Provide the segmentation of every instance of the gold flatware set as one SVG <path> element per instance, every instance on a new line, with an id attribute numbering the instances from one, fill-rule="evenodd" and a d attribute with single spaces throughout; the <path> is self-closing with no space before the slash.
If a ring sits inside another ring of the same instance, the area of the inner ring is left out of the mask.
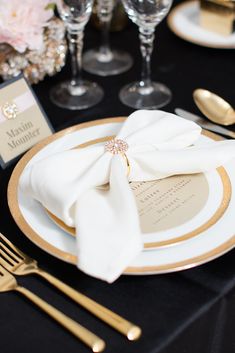
<path id="1" fill-rule="evenodd" d="M 104 350 L 105 346 L 105 342 L 100 338 L 43 300 L 27 289 L 18 285 L 14 275 L 20 276 L 36 274 L 43 278 L 78 304 L 125 336 L 131 341 L 136 340 L 141 336 L 141 328 L 128 321 L 105 307 L 72 288 L 47 272 L 38 267 L 37 262 L 26 255 L 16 247 L 4 236 L 0 232 L 0 292 L 4 292 L 14 290 L 25 296 L 69 331 L 89 347 L 95 352 L 100 352 Z"/>

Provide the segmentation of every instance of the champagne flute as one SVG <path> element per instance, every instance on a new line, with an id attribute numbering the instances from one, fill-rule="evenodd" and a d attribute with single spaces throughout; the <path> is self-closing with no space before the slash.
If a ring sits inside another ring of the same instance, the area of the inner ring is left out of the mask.
<path id="1" fill-rule="evenodd" d="M 61 107 L 73 110 L 88 108 L 100 102 L 103 97 L 103 91 L 96 83 L 88 81 L 82 79 L 81 73 L 82 65 L 82 60 L 83 36 L 84 28 L 90 17 L 92 10 L 93 0 L 58 0 L 56 2 L 58 11 L 61 18 L 64 22 L 67 30 L 68 41 L 71 60 L 71 66 L 72 76 L 70 80 L 60 83 L 51 89 L 50 96 L 52 102 Z"/>
<path id="2" fill-rule="evenodd" d="M 142 56 L 142 62 L 143 60 L 142 69 L 141 80 L 136 82 L 131 83 L 123 87 L 119 93 L 119 97 L 123 104 L 138 109 L 153 109 L 161 107 L 167 104 L 171 99 L 172 95 L 170 90 L 165 85 L 151 81 L 151 69 L 150 65 L 154 39 L 155 28 L 167 14 L 169 10 L 173 0 L 122 0 L 125 9 L 129 17 L 139 28 L 140 48 Z"/>
<path id="3" fill-rule="evenodd" d="M 109 35 L 110 25 L 114 8 L 116 4 L 116 0 L 97 0 L 97 15 L 100 21 L 102 27 L 101 30 L 101 45 L 95 49 L 89 50 L 84 54 L 83 59 L 84 69 L 89 72 L 95 74 L 102 76 L 106 76 L 119 74 L 128 70 L 132 65 L 133 61 L 130 55 L 126 52 L 110 48 Z"/>

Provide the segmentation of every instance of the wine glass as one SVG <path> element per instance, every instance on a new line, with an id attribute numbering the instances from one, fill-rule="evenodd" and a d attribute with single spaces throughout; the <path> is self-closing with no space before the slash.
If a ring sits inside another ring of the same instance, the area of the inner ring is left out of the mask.
<path id="1" fill-rule="evenodd" d="M 71 66 L 72 76 L 70 80 L 60 83 L 51 89 L 50 96 L 51 100 L 58 106 L 72 110 L 88 108 L 100 102 L 103 97 L 103 91 L 96 83 L 88 81 L 82 79 L 81 73 L 82 65 L 81 60 L 83 44 L 83 36 L 84 28 L 88 21 L 92 11 L 93 0 L 57 0 L 57 7 L 60 17 L 64 22 L 66 27 L 68 39 L 71 62 Z"/>
<path id="2" fill-rule="evenodd" d="M 170 90 L 165 85 L 151 81 L 151 67 L 150 69 L 151 56 L 153 48 L 154 36 L 155 28 L 167 14 L 169 10 L 173 0 L 122 0 L 125 9 L 130 19 L 138 26 L 139 30 L 140 46 L 142 57 L 142 69 L 141 80 L 136 82 L 131 83 L 123 87 L 120 92 L 119 95 L 120 100 L 126 105 L 138 109 L 146 108 L 147 109 L 153 109 L 161 107 L 167 104 L 171 99 L 172 95 Z"/>
<path id="3" fill-rule="evenodd" d="M 97 48 L 86 52 L 83 57 L 83 65 L 85 70 L 91 73 L 96 74 L 102 76 L 106 76 L 119 74 L 126 71 L 131 67 L 133 62 L 131 56 L 127 53 L 123 51 L 111 49 L 109 41 L 110 25 L 114 8 L 116 1 L 114 0 L 97 0 L 97 15 L 100 21 L 101 25 L 101 45 Z"/>

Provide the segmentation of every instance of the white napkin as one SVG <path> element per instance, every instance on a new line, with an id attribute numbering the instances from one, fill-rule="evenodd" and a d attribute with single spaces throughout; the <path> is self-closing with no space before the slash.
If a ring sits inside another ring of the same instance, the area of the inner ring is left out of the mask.
<path id="1" fill-rule="evenodd" d="M 104 143 L 94 145 L 84 148 L 60 152 L 38 162 L 26 168 L 21 176 L 20 183 L 22 190 L 41 203 L 49 210 L 68 225 L 76 227 L 77 235 L 78 267 L 88 274 L 107 281 L 112 282 L 120 276 L 125 269 L 142 250 L 143 244 L 135 198 L 129 185 L 129 181 L 145 181 L 163 178 L 171 175 L 203 172 L 216 168 L 235 156 L 235 141 L 210 142 L 206 145 L 200 146 L 192 146 L 200 136 L 201 128 L 195 124 L 172 114 L 161 111 L 153 111 L 139 110 L 130 115 L 123 124 L 116 138 L 123 140 L 129 145 L 126 153 L 130 166 L 130 171 L 129 175 L 126 161 L 122 154 L 113 154 L 106 150 Z M 101 188 L 105 183 L 109 183 L 109 188 Z"/>

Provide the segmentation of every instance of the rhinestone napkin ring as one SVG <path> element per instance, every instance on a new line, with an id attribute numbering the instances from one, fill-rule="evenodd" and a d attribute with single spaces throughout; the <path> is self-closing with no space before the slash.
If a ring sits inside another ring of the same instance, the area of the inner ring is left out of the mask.
<path id="1" fill-rule="evenodd" d="M 125 153 L 128 149 L 129 146 L 128 145 L 124 140 L 118 139 L 113 139 L 106 142 L 104 148 L 105 146 L 105 151 L 112 153 L 113 155 L 118 154 L 125 154 Z"/>

